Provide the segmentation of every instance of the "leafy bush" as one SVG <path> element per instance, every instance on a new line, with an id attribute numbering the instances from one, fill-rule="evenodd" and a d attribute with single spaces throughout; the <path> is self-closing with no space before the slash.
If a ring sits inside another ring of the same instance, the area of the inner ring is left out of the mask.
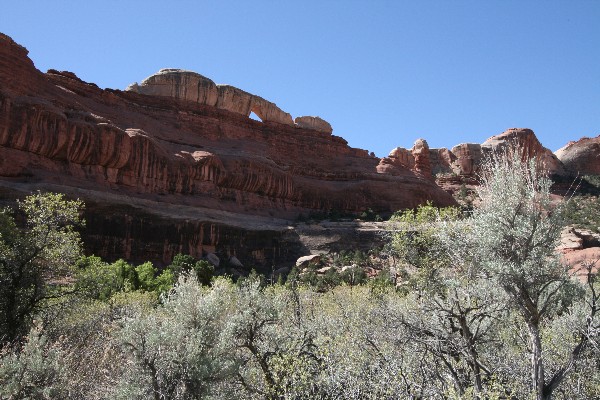
<path id="1" fill-rule="evenodd" d="M 178 278 L 183 273 L 187 273 L 194 271 L 197 278 L 202 285 L 209 285 L 214 274 L 214 266 L 205 260 L 197 260 L 192 256 L 179 253 L 173 259 L 171 265 L 166 268 L 173 272 L 173 277 Z"/>
<path id="2" fill-rule="evenodd" d="M 78 269 L 76 287 L 79 293 L 89 298 L 105 301 L 115 294 L 122 292 L 141 291 L 154 292 L 158 294 L 166 292 L 171 288 L 174 282 L 173 272 L 168 268 L 158 274 L 158 270 L 149 262 L 134 266 L 121 259 L 111 264 L 102 261 L 99 257 L 90 256 L 81 258 L 77 263 Z"/>
<path id="3" fill-rule="evenodd" d="M 24 227 L 19 227 L 12 212 L 8 208 L 0 211 L 0 342 L 16 340 L 27 332 L 34 314 L 40 311 L 48 300 L 60 297 L 63 287 L 56 282 L 71 274 L 72 267 L 81 254 L 81 244 L 79 234 L 74 227 L 84 224 L 78 215 L 83 206 L 81 202 L 65 200 L 62 194 L 40 193 L 26 197 L 24 201 L 17 203 L 24 219 Z"/>

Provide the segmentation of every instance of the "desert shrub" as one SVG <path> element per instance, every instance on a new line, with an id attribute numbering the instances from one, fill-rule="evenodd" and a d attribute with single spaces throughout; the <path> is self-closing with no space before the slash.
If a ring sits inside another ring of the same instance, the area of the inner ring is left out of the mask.
<path id="1" fill-rule="evenodd" d="M 69 393 L 64 385 L 67 378 L 67 370 L 62 362 L 63 353 L 58 345 L 49 343 L 46 336 L 42 334 L 41 327 L 36 326 L 29 332 L 22 345 L 16 344 L 7 346 L 0 350 L 0 398 L 13 399 L 69 399 Z"/>
<path id="2" fill-rule="evenodd" d="M 577 324 L 585 328 L 573 327 L 571 333 L 575 339 L 569 344 L 563 341 L 566 350 L 560 363 L 554 366 L 545 348 L 544 333 L 548 325 L 558 317 L 572 312 L 575 305 L 585 301 L 583 286 L 569 277 L 568 268 L 562 263 L 556 250 L 565 221 L 563 205 L 554 205 L 550 195 L 551 181 L 541 170 L 535 159 L 527 161 L 519 148 L 495 154 L 483 168 L 482 181 L 477 191 L 480 203 L 469 219 L 459 222 L 446 222 L 439 235 L 453 265 L 468 272 L 470 276 L 483 278 L 492 283 L 494 287 L 504 292 L 505 303 L 518 317 L 516 321 L 519 332 L 526 332 L 528 350 L 519 356 L 528 361 L 529 391 L 519 396 L 533 396 L 537 399 L 549 399 L 567 379 L 585 350 L 594 343 L 598 328 L 597 311 L 598 294 L 591 289 L 587 293 L 586 316 Z M 593 289 L 593 283 L 588 280 L 588 287 Z M 591 281 L 596 279 L 590 274 Z"/>
<path id="3" fill-rule="evenodd" d="M 127 367 L 119 382 L 116 398 L 150 398 L 191 399 L 207 395 L 221 379 L 232 375 L 236 364 L 229 350 L 228 343 L 221 338 L 227 315 L 234 311 L 230 308 L 232 304 L 227 301 L 234 289 L 230 283 L 220 280 L 210 290 L 199 286 L 196 277 L 192 275 L 182 274 L 177 284 L 159 308 L 127 318 L 117 336 L 127 358 Z"/>
<path id="4" fill-rule="evenodd" d="M 573 196 L 567 201 L 564 213 L 566 223 L 579 227 L 591 230 L 595 232 L 600 232 L 600 198 L 589 196 Z"/>

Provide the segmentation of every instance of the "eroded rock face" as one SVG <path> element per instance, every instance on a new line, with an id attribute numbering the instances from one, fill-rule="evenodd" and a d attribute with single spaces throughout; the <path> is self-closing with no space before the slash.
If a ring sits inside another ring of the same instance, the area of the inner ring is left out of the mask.
<path id="1" fill-rule="evenodd" d="M 291 115 L 283 111 L 274 104 L 260 97 L 229 85 L 216 85 L 212 80 L 192 71 L 177 69 L 161 69 L 159 72 L 147 78 L 140 84 L 135 83 L 128 86 L 125 90 L 146 95 L 162 96 L 191 101 L 204 105 L 212 106 L 246 116 L 253 112 L 264 122 L 274 122 L 287 125 L 294 125 Z"/>
<path id="2" fill-rule="evenodd" d="M 16 92 L 27 95 L 38 93 L 42 82 L 43 78 L 35 68 L 33 63 L 28 57 L 28 50 L 15 42 L 7 35 L 0 33 L 0 91 L 7 92 Z"/>
<path id="3" fill-rule="evenodd" d="M 564 263 L 570 267 L 571 272 L 578 276 L 581 280 L 585 280 L 587 271 L 586 266 L 592 265 L 592 271 L 598 272 L 600 265 L 600 234 L 589 230 L 568 226 L 561 233 L 561 240 L 557 250 L 562 254 L 561 258 Z"/>
<path id="4" fill-rule="evenodd" d="M 455 158 L 452 167 L 453 172 L 457 174 L 468 175 L 473 175 L 478 172 L 483 160 L 483 151 L 480 144 L 468 143 L 464 143 L 453 147 L 451 152 Z"/>
<path id="5" fill-rule="evenodd" d="M 415 159 L 411 151 L 404 148 L 398 147 L 392 150 L 388 156 L 388 158 L 392 160 L 391 163 L 400 166 L 413 170 L 415 166 Z"/>
<path id="6" fill-rule="evenodd" d="M 500 134 L 493 136 L 481 144 L 471 143 L 465 143 L 455 146 L 450 150 L 445 148 L 435 149 L 430 149 L 424 139 L 419 139 L 411 150 L 400 148 L 393 149 L 389 156 L 383 159 L 379 168 L 384 171 L 387 165 L 402 166 L 427 177 L 436 176 L 440 179 L 448 179 L 448 175 L 455 176 L 458 181 L 465 179 L 469 180 L 475 178 L 479 172 L 487 154 L 498 151 L 509 146 L 518 146 L 522 148 L 527 158 L 537 157 L 540 161 L 542 167 L 551 174 L 565 175 L 569 173 L 559 158 L 541 144 L 531 129 L 512 128 Z"/>
<path id="7" fill-rule="evenodd" d="M 430 149 L 430 155 L 431 173 L 434 177 L 439 174 L 445 174 L 453 172 L 453 165 L 456 161 L 456 156 L 449 150 L 445 148 L 440 148 L 438 149 Z"/>
<path id="8" fill-rule="evenodd" d="M 228 85 L 218 85 L 218 93 L 217 108 L 223 109 L 246 116 L 249 116 L 252 110 L 253 102 L 253 95 L 235 87 Z"/>
<path id="9" fill-rule="evenodd" d="M 286 250 L 289 243 L 299 243 L 287 229 L 289 221 L 313 211 L 330 210 L 358 213 L 370 208 L 379 213 L 391 212 L 430 201 L 441 206 L 454 204 L 454 199 L 431 181 L 401 165 L 395 165 L 386 172 L 379 169 L 380 160 L 364 150 L 349 147 L 344 139 L 318 130 L 327 126 L 315 119 L 310 127 L 295 125 L 290 116 L 268 101 L 230 86 L 216 85 L 209 79 L 187 71 L 165 70 L 126 91 L 106 90 L 81 80 L 74 73 L 51 70 L 44 74 L 35 69 L 25 50 L 3 34 L 0 38 L 0 185 L 21 185 L 21 194 L 41 189 L 65 192 L 95 205 L 87 210 L 88 227 L 83 237 L 89 251 L 107 258 L 122 257 L 133 260 L 143 258 L 165 264 L 179 250 L 193 255 L 215 253 L 222 261 L 236 256 L 242 265 L 275 265 L 286 260 L 292 265 L 302 251 Z M 265 123 L 247 118 L 253 110 Z"/>
<path id="10" fill-rule="evenodd" d="M 418 139 L 413 146 L 412 155 L 415 161 L 414 168 L 415 172 L 429 179 L 433 178 L 432 177 L 432 170 L 431 165 L 430 154 L 430 150 L 426 140 L 422 139 Z"/>
<path id="11" fill-rule="evenodd" d="M 499 135 L 493 136 L 485 141 L 481 146 L 489 149 L 493 151 L 508 145 L 517 145 L 521 147 L 528 158 L 536 157 L 541 162 L 541 167 L 551 174 L 564 175 L 566 172 L 562 163 L 550 150 L 542 146 L 532 130 L 519 128 L 512 128 Z"/>
<path id="12" fill-rule="evenodd" d="M 139 84 L 135 83 L 129 86 L 126 90 L 146 95 L 167 96 L 191 101 L 211 106 L 216 106 L 218 95 L 217 85 L 211 80 L 195 72 L 178 69 L 161 69 L 159 72 L 147 78 Z"/>
<path id="13" fill-rule="evenodd" d="M 593 138 L 583 138 L 577 141 L 569 143 L 561 149 L 557 150 L 555 154 L 559 160 L 563 163 L 566 169 L 573 174 L 590 175 L 600 175 L 600 136 Z"/>
<path id="14" fill-rule="evenodd" d="M 317 116 L 316 117 L 310 116 L 303 116 L 294 118 L 294 123 L 301 128 L 311 129 L 329 134 L 330 134 L 334 131 L 331 126 L 328 122 Z"/>

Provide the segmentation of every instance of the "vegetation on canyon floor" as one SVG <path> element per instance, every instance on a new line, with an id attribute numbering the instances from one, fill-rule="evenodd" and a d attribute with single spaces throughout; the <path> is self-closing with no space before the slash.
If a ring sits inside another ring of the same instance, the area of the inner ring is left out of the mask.
<path id="1" fill-rule="evenodd" d="M 584 225 L 587 207 L 597 207 L 597 202 L 554 204 L 550 196 L 550 180 L 542 175 L 534 162 L 522 162 L 518 153 L 492 158 L 477 190 L 478 206 L 465 215 L 457 209 L 438 209 L 430 205 L 395 214 L 389 222 L 389 243 L 383 250 L 401 285 L 392 282 L 389 269 L 368 280 L 363 267 L 370 257 L 359 252 L 346 252 L 331 258 L 338 267 L 351 264 L 339 275 L 336 267 L 318 276 L 315 270 L 293 271 L 285 281 L 267 283 L 256 275 L 234 282 L 228 277 L 214 277 L 211 264 L 180 254 L 161 272 L 150 263 L 133 266 L 122 260 L 110 264 L 96 257 L 83 257 L 78 232 L 80 203 L 55 194 L 36 194 L 19 203 L 18 211 L 0 211 L 0 399 L 200 399 L 378 399 L 421 398 L 592 399 L 600 394 L 600 286 L 592 264 L 582 265 L 576 280 L 554 251 L 566 218 L 580 214 Z"/>

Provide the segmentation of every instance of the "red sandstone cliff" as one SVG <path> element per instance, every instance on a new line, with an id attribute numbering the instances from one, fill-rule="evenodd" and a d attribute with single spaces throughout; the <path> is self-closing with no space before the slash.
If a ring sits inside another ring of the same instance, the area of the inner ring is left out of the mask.
<path id="1" fill-rule="evenodd" d="M 239 215 L 254 215 L 290 219 L 313 210 L 333 210 L 357 212 L 370 208 L 384 213 L 415 206 L 428 200 L 440 205 L 454 204 L 452 197 L 433 183 L 427 170 L 415 172 L 397 165 L 392 174 L 378 168 L 379 159 L 362 150 L 349 147 L 344 139 L 331 134 L 331 126 L 319 117 L 292 117 L 267 100 L 227 85 L 216 85 L 209 79 L 188 71 L 164 70 L 125 91 L 103 89 L 79 79 L 72 73 L 50 70 L 45 74 L 35 69 L 24 48 L 0 33 L 0 184 L 11 190 L 25 191 L 41 187 L 69 192 L 97 204 L 87 214 L 96 224 L 88 224 L 88 235 L 98 243 L 106 240 L 114 244 L 100 250 L 101 255 L 126 256 L 137 259 L 154 252 L 166 262 L 173 251 L 194 248 L 196 252 L 216 251 L 231 239 L 239 243 L 226 251 L 232 254 L 242 250 L 243 235 L 197 235 L 195 229 L 183 226 L 198 226 L 208 221 L 214 229 L 227 232 L 233 218 L 237 231 L 278 231 L 276 235 L 285 235 L 284 223 L 248 222 Z M 153 239 L 151 247 L 144 250 L 140 235 L 132 230 L 121 232 L 120 225 L 131 226 L 130 220 L 143 214 L 147 225 L 142 230 L 164 229 L 167 220 L 182 220 L 181 233 L 172 232 Z M 110 209 L 111 204 L 130 204 L 136 211 L 126 211 L 115 205 L 115 215 L 101 217 L 93 211 Z M 261 259 L 260 251 L 270 247 L 252 243 L 255 261 Z M 122 233 L 118 240 L 111 242 L 111 230 Z M 247 118 L 253 110 L 264 122 Z M 101 219 L 113 227 L 97 232 L 104 224 Z M 152 215 L 164 222 L 154 224 Z"/>
<path id="2" fill-rule="evenodd" d="M 552 175 L 568 175 L 571 171 L 565 168 L 558 152 L 554 154 L 540 143 L 532 130 L 523 128 L 512 128 L 500 134 L 491 137 L 481 144 L 471 143 L 465 143 L 454 146 L 451 150 L 445 148 L 437 149 L 430 149 L 424 139 L 418 139 L 412 149 L 397 148 L 391 151 L 388 157 L 382 159 L 378 168 L 382 170 L 388 169 L 387 165 L 392 165 L 407 168 L 425 177 L 438 176 L 438 180 L 449 177 L 443 175 L 452 175 L 462 179 L 471 180 L 475 179 L 484 161 L 487 154 L 509 146 L 517 146 L 522 148 L 526 157 L 539 159 L 543 168 Z M 587 146 L 586 160 L 580 163 L 586 163 L 591 153 L 600 154 L 593 146 Z"/>
<path id="3" fill-rule="evenodd" d="M 88 225 L 85 235 L 88 251 L 109 258 L 124 257 L 131 260 L 169 262 L 174 253 L 183 252 L 198 256 L 216 252 L 222 257 L 234 256 L 250 263 L 269 266 L 294 261 L 297 254 L 307 253 L 301 234 L 288 227 L 288 220 L 313 211 L 331 210 L 357 212 L 370 208 L 382 213 L 415 206 L 428 200 L 438 205 L 454 204 L 452 197 L 432 181 L 437 176 L 452 176 L 473 184 L 485 154 L 512 142 L 521 145 L 529 155 L 538 157 L 551 174 L 581 173 L 600 174 L 597 161 L 600 156 L 598 138 L 580 140 L 558 151 L 556 156 L 543 147 L 530 129 L 511 129 L 480 144 L 461 144 L 449 149 L 430 149 L 426 141 L 419 138 L 412 149 L 397 148 L 380 160 L 366 151 L 349 147 L 343 138 L 333 135 L 331 125 L 319 117 L 293 117 L 271 102 L 229 85 L 219 85 L 195 72 L 165 69 L 124 91 L 100 88 L 77 78 L 76 74 L 51 70 L 41 74 L 27 56 L 27 50 L 0 33 L 0 202 L 5 204 L 36 189 L 62 191 L 86 200 Z M 253 111 L 263 122 L 248 118 Z M 347 229 L 346 239 L 355 235 L 353 229 Z M 339 233 L 323 232 L 324 236 L 337 237 Z"/>
<path id="4" fill-rule="evenodd" d="M 330 126 L 320 118 L 300 117 L 295 125 L 290 116 L 266 100 L 226 85 L 215 85 L 202 75 L 176 70 L 164 70 L 127 92 L 104 90 L 78 79 L 74 74 L 50 70 L 45 74 L 40 73 L 26 56 L 27 51 L 5 36 L 0 41 L 0 49 L 3 62 L 0 66 L 0 141 L 2 160 L 0 175 L 6 177 L 33 176 L 43 178 L 50 174 L 65 184 L 122 189 L 138 193 L 181 194 L 190 195 L 186 201 L 200 205 L 213 206 L 217 200 L 220 208 L 236 211 L 290 216 L 305 209 L 337 209 L 347 211 L 359 211 L 369 207 L 385 211 L 414 206 L 427 199 L 440 204 L 451 204 L 452 200 L 436 186 L 407 169 L 402 174 L 388 175 L 376 171 L 378 160 L 363 150 L 350 148 L 343 139 L 330 134 Z M 254 111 L 265 120 L 261 123 L 248 118 L 249 111 Z"/>

